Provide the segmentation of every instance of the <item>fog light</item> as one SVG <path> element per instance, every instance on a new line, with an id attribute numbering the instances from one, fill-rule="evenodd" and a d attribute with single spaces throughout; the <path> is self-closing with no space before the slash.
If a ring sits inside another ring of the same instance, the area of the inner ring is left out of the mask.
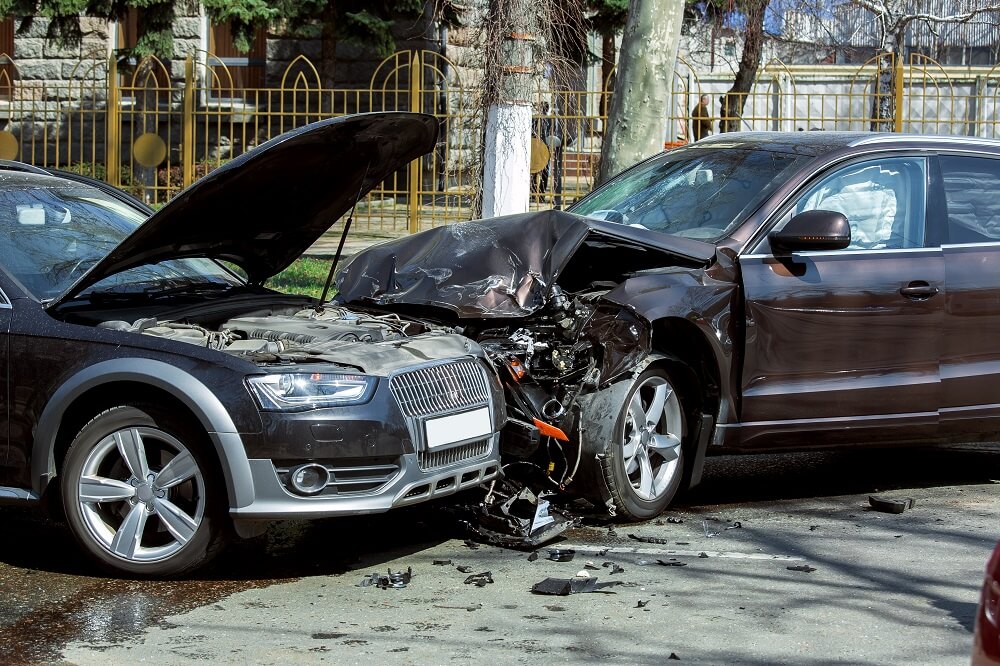
<path id="1" fill-rule="evenodd" d="M 329 481 L 329 471 L 324 467 L 317 464 L 307 464 L 295 468 L 291 471 L 290 478 L 290 483 L 294 491 L 303 495 L 313 495 L 319 493 L 325 488 Z"/>

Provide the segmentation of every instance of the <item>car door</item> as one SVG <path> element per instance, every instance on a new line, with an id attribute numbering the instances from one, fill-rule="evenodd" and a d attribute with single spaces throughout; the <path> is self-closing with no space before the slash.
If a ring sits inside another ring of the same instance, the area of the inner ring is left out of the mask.
<path id="1" fill-rule="evenodd" d="M 891 156 L 852 162 L 818 178 L 777 214 L 776 229 L 804 210 L 831 210 L 843 213 L 851 225 L 851 245 L 844 250 L 803 252 L 777 258 L 765 239 L 740 259 L 745 301 L 746 331 L 741 383 L 741 439 L 748 446 L 865 442 L 877 439 L 923 439 L 937 437 L 941 392 L 939 366 L 944 303 L 945 271 L 941 247 L 927 247 L 926 218 L 927 160 L 923 157 Z"/>
<path id="2" fill-rule="evenodd" d="M 987 434 L 1000 432 L 1000 158 L 982 155 L 942 155 L 931 163 L 932 173 L 940 177 L 932 179 L 932 198 L 941 205 L 940 214 L 947 218 L 946 233 L 942 246 L 947 287 L 942 364 L 943 403 L 941 416 L 943 427 L 952 434 Z"/>

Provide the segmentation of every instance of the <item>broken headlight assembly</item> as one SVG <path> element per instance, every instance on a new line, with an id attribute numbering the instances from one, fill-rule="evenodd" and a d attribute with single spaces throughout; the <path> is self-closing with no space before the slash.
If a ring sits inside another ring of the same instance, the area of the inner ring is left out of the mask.
<path id="1" fill-rule="evenodd" d="M 248 377 L 248 385 L 263 410 L 293 412 L 328 407 L 363 404 L 370 399 L 377 382 L 376 378 L 364 375 L 333 373 L 282 373 Z"/>

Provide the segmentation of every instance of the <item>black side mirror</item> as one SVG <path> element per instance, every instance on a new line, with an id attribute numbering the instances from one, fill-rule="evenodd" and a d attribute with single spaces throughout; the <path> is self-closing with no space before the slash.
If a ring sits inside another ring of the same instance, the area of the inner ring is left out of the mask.
<path id="1" fill-rule="evenodd" d="M 847 219 L 842 213 L 824 210 L 810 210 L 796 215 L 779 231 L 771 232 L 768 236 L 772 251 L 776 254 L 785 254 L 797 251 L 839 250 L 850 246 L 851 232 Z"/>

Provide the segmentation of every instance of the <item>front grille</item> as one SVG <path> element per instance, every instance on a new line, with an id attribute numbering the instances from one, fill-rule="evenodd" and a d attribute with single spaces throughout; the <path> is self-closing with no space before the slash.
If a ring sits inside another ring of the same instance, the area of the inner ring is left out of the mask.
<path id="1" fill-rule="evenodd" d="M 418 465 L 421 470 L 426 471 L 442 468 L 458 463 L 472 460 L 486 456 L 491 450 L 491 439 L 483 439 L 463 445 L 440 450 L 418 452 Z"/>
<path id="2" fill-rule="evenodd" d="M 475 361 L 460 361 L 420 369 L 396 375 L 390 380 L 390 387 L 404 415 L 412 418 L 457 411 L 474 406 L 489 403 L 489 389 L 484 369 Z"/>

